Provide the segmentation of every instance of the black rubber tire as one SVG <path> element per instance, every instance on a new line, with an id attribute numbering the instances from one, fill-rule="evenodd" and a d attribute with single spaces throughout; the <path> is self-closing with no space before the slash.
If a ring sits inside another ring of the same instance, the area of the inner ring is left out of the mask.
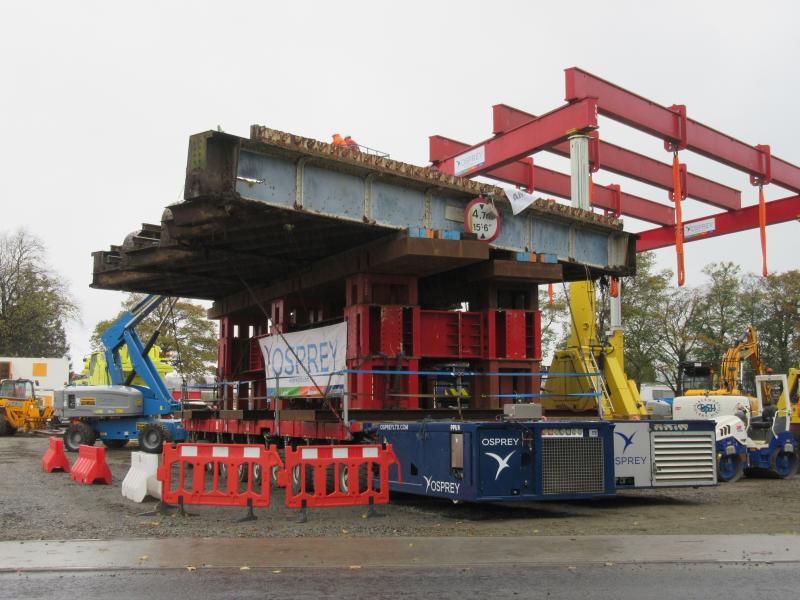
<path id="1" fill-rule="evenodd" d="M 800 461 L 797 454 L 793 452 L 785 452 L 780 448 L 775 450 L 772 454 L 770 462 L 771 466 L 771 472 L 780 479 L 785 479 L 796 475 L 800 466 Z M 779 460 L 788 464 L 788 466 L 783 469 L 778 469 L 777 464 Z"/>
<path id="2" fill-rule="evenodd" d="M 159 454 L 162 452 L 163 444 L 172 440 L 168 429 L 162 425 L 155 423 L 147 423 L 140 431 L 138 437 L 139 446 L 142 451 L 153 454 Z"/>
<path id="3" fill-rule="evenodd" d="M 102 443 L 104 444 L 106 448 L 113 449 L 117 449 L 125 447 L 129 441 L 128 439 L 101 439 Z"/>
<path id="4" fill-rule="evenodd" d="M 719 458 L 718 467 L 718 481 L 721 483 L 734 483 L 740 480 L 743 476 L 745 471 L 744 462 L 739 455 L 727 455 Z M 733 469 L 723 469 L 721 464 L 723 460 L 728 460 L 732 463 Z"/>
<path id="5" fill-rule="evenodd" d="M 302 468 L 305 474 L 305 489 L 306 493 L 314 493 L 314 479 L 313 477 L 314 469 L 308 466 L 303 469 L 302 467 L 298 465 L 292 470 L 294 471 L 288 473 L 289 481 L 288 483 L 292 486 L 292 493 L 296 494 L 300 492 L 300 483 L 299 472 Z"/>
<path id="6" fill-rule="evenodd" d="M 97 432 L 88 423 L 82 422 L 70 424 L 63 436 L 65 449 L 70 452 L 78 452 L 80 445 L 94 446 L 97 439 Z"/>
<path id="7" fill-rule="evenodd" d="M 0 414 L 0 436 L 9 436 L 14 435 L 17 431 L 17 429 L 13 427 L 7 419 L 5 414 Z"/>
<path id="8" fill-rule="evenodd" d="M 367 488 L 367 479 L 368 467 L 365 463 L 358 466 L 358 492 L 364 492 Z M 340 469 L 339 475 L 340 483 L 340 491 L 344 493 L 348 493 L 348 467 L 344 464 Z M 330 468 L 326 474 L 327 493 L 331 493 L 335 490 L 334 479 L 334 469 Z"/>

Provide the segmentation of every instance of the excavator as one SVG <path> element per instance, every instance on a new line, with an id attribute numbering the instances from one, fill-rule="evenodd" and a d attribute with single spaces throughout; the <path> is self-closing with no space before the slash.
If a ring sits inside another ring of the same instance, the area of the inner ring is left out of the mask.
<path id="1" fill-rule="evenodd" d="M 618 302 L 612 302 L 611 334 L 606 342 L 598 336 L 595 312 L 595 284 L 591 280 L 570 283 L 570 301 L 571 331 L 565 348 L 556 352 L 549 371 L 553 373 L 569 373 L 573 375 L 548 377 L 544 382 L 542 405 L 546 411 L 588 412 L 595 411 L 604 419 L 640 420 L 649 414 L 641 399 L 635 382 L 627 378 L 624 369 L 624 336 L 622 328 Z"/>
<path id="2" fill-rule="evenodd" d="M 696 386 L 701 380 L 708 385 L 686 389 L 683 395 L 672 399 L 673 418 L 713 418 L 717 424 L 717 446 L 718 476 L 721 482 L 735 482 L 746 474 L 764 472 L 783 479 L 795 475 L 800 465 L 798 441 L 791 431 L 793 422 L 798 419 L 796 404 L 792 400 L 797 380 L 797 369 L 791 369 L 789 375 L 774 375 L 761 361 L 759 344 L 755 328 L 751 325 L 733 346 L 723 354 L 719 372 L 715 373 L 708 363 L 681 363 L 682 383 Z M 751 388 L 745 379 L 743 366 L 746 360 L 754 372 L 755 387 Z"/>
<path id="3" fill-rule="evenodd" d="M 719 373 L 714 373 L 707 363 L 681 363 L 680 368 L 683 373 L 694 377 L 706 375 L 709 385 L 703 388 L 698 387 L 684 390 L 683 395 L 687 396 L 702 395 L 741 395 L 746 391 L 756 391 L 742 388 L 749 388 L 744 382 L 744 373 L 742 366 L 745 361 L 749 362 L 755 376 L 764 375 L 767 371 L 760 358 L 760 350 L 755 327 L 750 325 L 735 345 L 728 349 L 723 356 L 720 367 Z"/>

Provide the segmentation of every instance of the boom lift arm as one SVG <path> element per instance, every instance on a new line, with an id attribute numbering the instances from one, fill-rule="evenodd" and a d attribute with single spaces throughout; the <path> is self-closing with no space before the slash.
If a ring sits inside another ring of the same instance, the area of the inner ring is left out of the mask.
<path id="1" fill-rule="evenodd" d="M 169 300 L 167 296 L 155 295 L 148 295 L 130 310 L 126 312 L 102 334 L 101 339 L 105 349 L 105 356 L 112 385 L 130 385 L 134 376 L 138 374 L 145 384 L 154 393 L 154 398 L 145 397 L 144 415 L 166 415 L 179 408 L 162 379 L 156 367 L 148 355 L 159 334 L 162 323 L 144 345 L 135 328 L 163 303 Z M 120 350 L 126 345 L 133 370 L 126 378 L 123 371 Z"/>

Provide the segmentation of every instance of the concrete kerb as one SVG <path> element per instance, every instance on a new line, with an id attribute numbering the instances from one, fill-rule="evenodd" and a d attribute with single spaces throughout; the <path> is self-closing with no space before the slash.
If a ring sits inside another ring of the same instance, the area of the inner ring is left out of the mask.
<path id="1" fill-rule="evenodd" d="M 50 571 L 128 569 L 172 569 L 192 565 L 198 568 L 232 568 L 247 565 L 252 568 L 346 568 L 351 565 L 380 568 L 426 566 L 455 567 L 506 565 L 539 566 L 562 566 L 635 564 L 722 563 L 800 563 L 800 535 L 621 535 L 611 536 L 445 537 L 435 538 L 407 537 L 375 538 L 254 538 L 220 539 L 198 538 L 0 542 L 0 571 Z"/>

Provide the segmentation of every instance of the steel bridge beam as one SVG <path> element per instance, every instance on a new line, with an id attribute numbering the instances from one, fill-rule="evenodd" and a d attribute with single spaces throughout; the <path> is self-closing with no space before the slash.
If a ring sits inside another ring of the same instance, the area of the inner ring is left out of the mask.
<path id="1" fill-rule="evenodd" d="M 597 100 L 598 111 L 602 115 L 659 138 L 673 142 L 684 142 L 689 150 L 755 177 L 764 177 L 768 175 L 767 160 L 764 152 L 754 147 L 686 117 L 683 132 L 681 125 L 682 120 L 677 111 L 660 105 L 577 68 L 570 68 L 565 70 L 566 82 L 566 101 L 579 103 L 591 98 Z M 795 193 L 800 193 L 800 168 L 778 158 L 773 155 L 770 161 L 772 182 Z"/>
<path id="2" fill-rule="evenodd" d="M 684 222 L 684 242 L 694 241 L 757 228 L 759 227 L 758 212 L 758 204 L 733 211 L 720 213 L 710 216 Z M 800 218 L 800 196 L 793 196 L 782 199 L 766 202 L 766 224 L 770 225 L 786 222 Z M 641 232 L 636 246 L 637 252 L 641 252 L 674 245 L 675 241 L 675 226 L 671 227 L 662 227 Z"/>
<path id="3" fill-rule="evenodd" d="M 607 142 L 599 140 L 599 168 L 669 191 L 673 191 L 673 177 L 671 165 Z M 686 179 L 688 197 L 725 209 L 741 209 L 741 191 L 687 172 Z M 493 132 L 495 136 L 504 134 L 510 130 L 537 119 L 535 115 L 503 104 L 493 105 Z M 545 148 L 549 152 L 569 158 L 570 150 L 568 142 Z"/>
<path id="4" fill-rule="evenodd" d="M 346 151 L 326 144 L 261 128 L 256 133 L 264 139 L 250 140 L 213 132 L 191 136 L 186 192 L 187 200 L 210 193 L 221 197 L 231 195 L 310 218 L 363 224 L 388 230 L 424 227 L 436 230 L 463 230 L 463 209 L 472 199 L 481 194 L 494 195 L 503 219 L 500 235 L 491 245 L 499 249 L 552 254 L 562 261 L 603 269 L 628 268 L 626 257 L 629 236 L 612 225 L 588 218 L 562 218 L 561 214 L 533 207 L 516 216 L 511 216 L 510 205 L 498 188 L 429 169 Z M 594 118 L 593 102 L 571 105 L 569 123 L 581 122 L 575 114 L 583 114 L 587 123 Z M 551 134 L 558 125 L 550 125 Z"/>
<path id="5" fill-rule="evenodd" d="M 533 181 L 535 189 L 560 198 L 570 199 L 570 179 L 568 175 L 536 165 L 526 159 L 522 159 L 486 172 L 485 176 L 517 186 L 527 187 L 531 181 L 529 169 L 533 168 Z M 619 193 L 620 209 L 621 214 L 659 225 L 674 225 L 674 210 L 670 206 L 654 202 L 634 195 L 619 191 L 613 187 L 595 184 L 592 201 L 594 205 L 604 209 L 613 210 L 617 208 L 617 193 Z M 436 166 L 442 160 L 464 152 L 470 148 L 468 144 L 440 136 L 431 136 L 429 141 L 430 145 L 430 159 Z"/>

